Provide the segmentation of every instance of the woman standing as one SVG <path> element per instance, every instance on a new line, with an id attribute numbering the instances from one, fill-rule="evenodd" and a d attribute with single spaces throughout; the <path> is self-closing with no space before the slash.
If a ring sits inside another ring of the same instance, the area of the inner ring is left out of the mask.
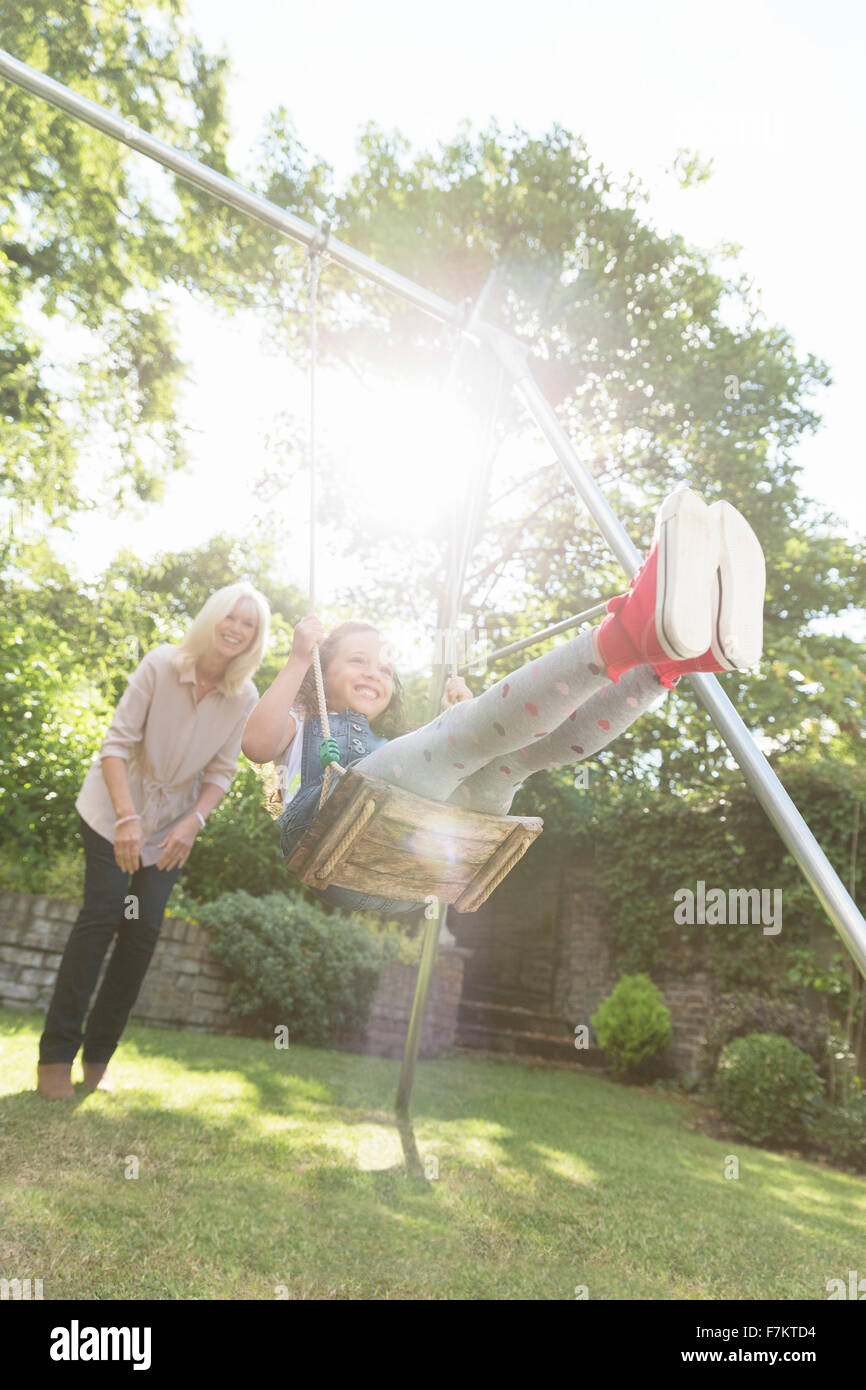
<path id="1" fill-rule="evenodd" d="M 137 997 L 154 950 L 170 894 L 210 813 L 229 789 L 235 775 L 244 727 L 259 695 L 250 677 L 260 664 L 268 639 L 270 615 L 266 598 L 250 584 L 243 582 L 224 587 L 210 596 L 178 645 L 162 644 L 147 653 L 132 676 L 76 802 L 86 858 L 84 902 L 65 948 L 40 1043 L 37 1090 L 48 1099 L 74 1099 L 70 1070 L 81 1042 L 86 1089 L 111 1089 L 106 1070 Z M 116 942 L 99 992 L 84 1026 L 84 1019 L 110 941 Z"/>

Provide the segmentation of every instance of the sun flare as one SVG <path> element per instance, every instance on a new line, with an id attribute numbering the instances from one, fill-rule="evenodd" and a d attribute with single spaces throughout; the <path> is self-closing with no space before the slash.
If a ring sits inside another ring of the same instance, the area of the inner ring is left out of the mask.
<path id="1" fill-rule="evenodd" d="M 448 400 L 437 386 L 409 386 L 378 382 L 366 387 L 354 382 L 351 394 L 342 382 L 339 406 L 323 417 L 322 439 L 338 471 L 339 486 L 352 489 L 361 510 L 369 510 L 385 521 L 397 525 L 411 523 L 413 531 L 435 531 L 451 508 L 463 501 L 473 472 L 481 463 L 476 424 L 460 403 Z"/>

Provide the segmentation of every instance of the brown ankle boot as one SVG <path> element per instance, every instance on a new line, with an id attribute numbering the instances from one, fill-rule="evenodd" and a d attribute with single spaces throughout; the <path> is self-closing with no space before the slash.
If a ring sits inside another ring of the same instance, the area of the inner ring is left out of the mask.
<path id="1" fill-rule="evenodd" d="M 98 1089 L 102 1091 L 110 1091 L 114 1089 L 112 1078 L 107 1073 L 108 1063 L 92 1063 L 84 1062 L 83 1065 L 85 1089 L 90 1092 Z"/>
<path id="2" fill-rule="evenodd" d="M 37 1091 L 40 1095 L 49 1100 L 60 1100 L 75 1099 L 75 1091 L 71 1081 L 71 1063 L 41 1064 L 37 1067 L 38 1075 Z"/>

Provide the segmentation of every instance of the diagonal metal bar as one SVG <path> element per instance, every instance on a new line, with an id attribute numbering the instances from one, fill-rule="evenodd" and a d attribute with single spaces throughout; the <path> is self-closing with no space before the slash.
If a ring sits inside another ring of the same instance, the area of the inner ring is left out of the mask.
<path id="1" fill-rule="evenodd" d="M 0 74 L 20 87 L 159 163 L 190 183 L 212 194 L 223 202 L 309 247 L 315 243 L 319 233 L 317 228 L 169 145 L 58 82 L 23 63 L 4 50 L 0 50 Z M 461 326 L 464 314 L 463 307 L 449 302 L 334 238 L 328 240 L 328 254 L 331 259 L 396 293 L 438 319 Z"/>
<path id="2" fill-rule="evenodd" d="M 866 922 L 809 828 L 727 695 L 713 675 L 697 674 L 688 677 L 703 708 L 707 711 L 737 762 L 747 782 L 782 839 L 788 847 L 865 979 L 866 975 Z M 502 361 L 530 413 L 556 453 L 569 479 L 593 516 L 629 578 L 638 570 L 641 556 L 583 464 L 550 405 L 533 378 L 527 356 L 515 340 L 486 324 L 479 327 L 483 338 Z"/>
<path id="3" fill-rule="evenodd" d="M 489 653 L 485 653 L 458 668 L 458 674 L 465 674 L 479 664 L 491 662 L 505 655 L 511 655 L 577 626 L 593 617 L 601 615 L 606 610 L 606 600 L 592 607 L 546 628 Z"/>

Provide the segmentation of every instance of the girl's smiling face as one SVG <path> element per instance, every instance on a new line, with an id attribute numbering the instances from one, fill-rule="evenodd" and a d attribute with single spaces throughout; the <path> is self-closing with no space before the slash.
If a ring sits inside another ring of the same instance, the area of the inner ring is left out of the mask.
<path id="1" fill-rule="evenodd" d="M 324 679 L 328 708 L 338 711 L 348 708 L 365 715 L 370 722 L 387 708 L 393 693 L 393 666 L 390 647 L 377 633 L 360 631 L 343 637 L 335 654 L 329 664 Z"/>

